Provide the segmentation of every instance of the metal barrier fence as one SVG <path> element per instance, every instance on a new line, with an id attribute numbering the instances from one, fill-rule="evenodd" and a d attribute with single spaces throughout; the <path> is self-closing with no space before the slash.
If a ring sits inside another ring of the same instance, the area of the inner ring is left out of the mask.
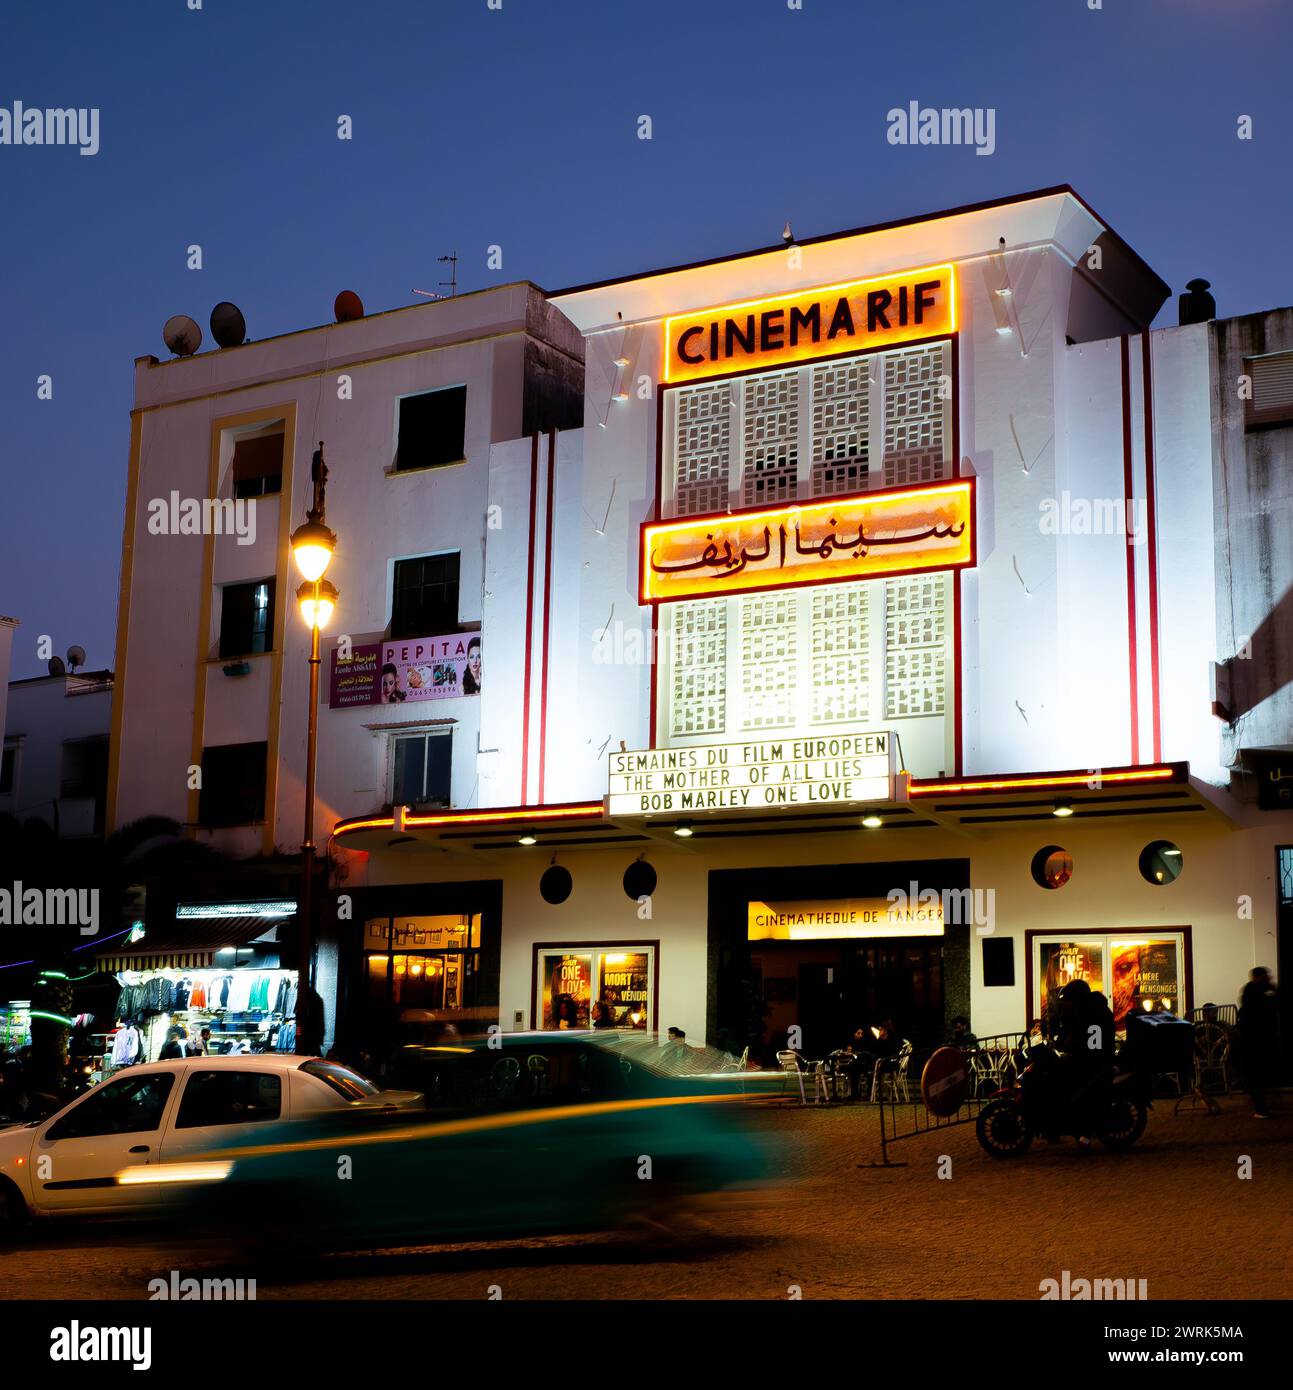
<path id="1" fill-rule="evenodd" d="M 928 1108 L 921 1083 L 925 1065 L 938 1048 L 926 1050 L 921 1057 L 921 1068 L 916 1081 L 917 1099 L 911 1099 L 909 1080 L 905 1086 L 898 1084 L 896 1075 L 891 1083 L 882 1062 L 877 1069 L 881 1159 L 858 1167 L 903 1167 L 907 1164 L 890 1159 L 889 1146 L 903 1140 L 956 1127 L 975 1121 L 986 1102 L 1002 1090 L 1014 1086 L 1026 1062 L 1027 1034 L 1015 1032 L 982 1037 L 958 1048 L 965 1060 L 964 1097 L 957 1108 L 947 1115 L 934 1113 Z"/>

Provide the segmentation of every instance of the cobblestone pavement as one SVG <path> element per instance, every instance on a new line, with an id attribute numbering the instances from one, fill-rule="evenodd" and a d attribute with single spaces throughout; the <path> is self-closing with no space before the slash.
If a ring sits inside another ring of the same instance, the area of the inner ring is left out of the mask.
<path id="1" fill-rule="evenodd" d="M 302 1267 L 237 1271 L 258 1278 L 258 1298 L 486 1298 L 494 1285 L 504 1298 L 787 1298 L 798 1287 L 803 1298 L 1038 1298 L 1040 1280 L 1050 1277 L 1146 1279 L 1149 1299 L 1289 1298 L 1293 1284 L 1293 1111 L 1259 1122 L 1237 1095 L 1218 1118 L 1158 1103 L 1143 1141 L 1127 1155 L 1039 1144 L 1023 1159 L 999 1163 L 981 1153 L 970 1125 L 906 1141 L 891 1152 L 906 1168 L 858 1167 L 878 1156 L 876 1111 L 866 1107 L 759 1109 L 751 1114 L 755 1127 L 777 1134 L 785 1144 L 786 1184 L 770 1189 L 725 1195 L 701 1213 L 709 1237 L 678 1251 L 618 1237 L 565 1238 L 337 1256 Z M 170 1272 L 197 1273 L 203 1256 L 186 1243 L 83 1228 L 22 1245 L 0 1256 L 0 1298 L 145 1298 L 148 1280 Z M 1251 1180 L 1239 1178 L 1243 1154 L 1251 1158 Z M 950 1159 L 951 1179 L 938 1177 L 942 1155 Z"/>

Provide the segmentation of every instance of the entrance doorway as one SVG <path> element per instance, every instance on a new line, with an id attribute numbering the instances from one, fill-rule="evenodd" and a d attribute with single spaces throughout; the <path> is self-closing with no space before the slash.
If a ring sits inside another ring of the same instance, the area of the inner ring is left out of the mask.
<path id="1" fill-rule="evenodd" d="M 913 899 L 928 888 L 940 894 L 970 887 L 970 864 L 966 858 L 712 869 L 709 876 L 707 1040 L 736 1053 L 748 1045 L 752 1055 L 769 1064 L 792 1026 L 799 1028 L 800 1051 L 818 1058 L 843 1045 L 857 1027 L 876 1026 L 891 1017 L 901 1035 L 917 1045 L 943 1041 L 953 1016 L 970 1014 L 970 926 L 954 921 L 896 936 L 878 935 L 879 910 L 895 887 Z"/>
<path id="2" fill-rule="evenodd" d="M 927 938 L 897 938 L 871 941 L 762 942 L 751 948 L 751 979 L 761 981 L 768 1045 L 780 1047 L 792 1025 L 800 1027 L 800 1051 L 817 1058 L 845 1044 L 857 1027 L 872 1027 L 891 1017 L 903 1037 L 919 1044 L 941 1041 L 944 1031 L 943 942 Z"/>

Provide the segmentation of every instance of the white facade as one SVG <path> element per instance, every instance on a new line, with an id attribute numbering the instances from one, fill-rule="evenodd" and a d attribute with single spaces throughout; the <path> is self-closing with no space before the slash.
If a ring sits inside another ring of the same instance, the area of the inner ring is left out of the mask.
<path id="1" fill-rule="evenodd" d="M 3 742 L 11 767 L 9 789 L 0 792 L 0 815 L 8 814 L 21 821 L 42 820 L 64 837 L 89 836 L 102 831 L 113 686 L 111 671 L 48 675 L 9 683 Z"/>
<path id="2" fill-rule="evenodd" d="M 1293 824 L 1229 796 L 1232 755 L 1213 707 L 1209 665 L 1235 650 L 1217 637 L 1232 578 L 1218 558 L 1214 331 L 1207 324 L 1145 332 L 1168 289 L 1071 191 L 1053 190 L 1012 201 L 555 294 L 540 311 L 532 287 L 517 286 L 174 363 L 140 365 L 119 673 L 125 677 L 114 765 L 117 822 L 151 811 L 196 820 L 188 770 L 206 746 L 263 738 L 271 751 L 265 824 L 197 833 L 242 853 L 292 852 L 300 838 L 305 693 L 304 630 L 280 602 L 275 647 L 234 680 L 213 653 L 220 584 L 274 573 L 287 593 L 286 534 L 305 514 L 310 450 L 327 441 L 329 523 L 337 532 L 338 633 L 381 634 L 391 620 L 394 561 L 452 550 L 461 554 L 459 624 L 479 628 L 486 654 L 481 694 L 416 707 L 453 724 L 451 807 L 392 810 L 391 736 L 410 721 L 410 706 L 327 709 L 320 716 L 320 828 L 336 824 L 337 883 L 359 922 L 485 914 L 479 1002 L 510 1028 L 543 1022 L 536 959 L 580 942 L 650 960 L 652 1023 L 732 1036 L 735 992 L 777 970 L 731 923 L 744 875 L 794 899 L 840 897 L 839 884 L 967 886 L 984 893 L 992 918 L 948 931 L 941 953 L 941 1011 L 968 1012 L 978 1034 L 1021 1028 L 1036 1009 L 1037 933 L 1087 940 L 1170 936 L 1177 944 L 1182 1005 L 1231 1001 L 1251 964 L 1277 964 L 1277 853 Z M 650 521 L 750 506 L 752 469 L 781 466 L 794 502 L 823 495 L 816 450 L 829 420 L 821 362 L 776 360 L 733 379 L 725 461 L 685 476 L 716 479 L 702 504 L 680 487 L 684 387 L 665 388 L 669 318 L 949 264 L 956 279 L 955 328 L 868 358 L 851 419 L 869 411 L 870 465 L 856 491 L 881 493 L 928 478 L 974 479 L 974 563 L 911 594 L 907 581 L 865 577 L 830 590 L 847 603 L 735 598 L 698 641 L 669 640 L 689 606 L 642 604 L 640 528 Z M 864 727 L 895 731 L 920 796 L 878 807 L 881 828 L 863 831 L 856 806 L 826 814 L 698 819 L 692 839 L 677 839 L 672 820 L 600 814 L 611 752 L 720 743 L 839 727 L 843 707 Z M 256 545 L 145 535 L 147 498 L 223 486 L 235 430 L 279 417 L 287 424 L 289 518 L 265 500 Z M 469 409 L 464 462 L 408 477 L 388 473 L 398 396 L 465 382 Z M 526 335 L 584 370 L 583 428 L 521 429 Z M 340 1011 L 351 1010 L 385 957 L 342 917 Z M 869 688 L 864 702 L 813 703 L 824 670 L 848 686 L 849 622 Z M 696 723 L 677 703 L 707 688 L 693 666 L 703 648 L 731 683 Z M 1160 839 L 1182 852 L 1181 880 L 1156 886 L 1138 870 L 1140 850 Z M 1053 843 L 1072 854 L 1073 878 L 1056 892 L 1033 882 L 1033 855 Z M 932 449 L 918 476 L 891 467 L 916 411 Z M 902 394 L 916 353 L 936 353 L 948 393 Z M 985 983 L 981 939 L 1010 939 L 1013 983 Z M 659 878 L 645 903 L 620 884 L 627 865 L 644 854 Z M 564 902 L 546 902 L 537 884 L 553 858 L 574 880 Z M 831 949 L 804 951 L 803 990 L 827 967 Z M 1051 803 L 1071 791 L 1077 815 L 1057 821 Z M 776 457 L 757 445 L 778 427 L 788 431 Z M 766 403 L 775 376 L 784 409 L 776 426 Z M 769 694 L 770 650 L 784 672 Z M 1002 774 L 1006 787 L 964 784 Z"/>

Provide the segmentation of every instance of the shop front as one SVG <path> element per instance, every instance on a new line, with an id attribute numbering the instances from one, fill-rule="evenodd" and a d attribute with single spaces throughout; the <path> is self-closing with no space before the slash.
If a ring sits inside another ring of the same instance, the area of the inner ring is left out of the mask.
<path id="1" fill-rule="evenodd" d="M 290 900 L 179 904 L 171 927 L 136 935 L 99 953 L 98 968 L 115 976 L 118 987 L 112 1028 L 104 1034 L 103 1072 L 184 1055 L 223 1055 L 295 1051 L 298 971 L 281 967 L 280 943 L 294 930 L 296 903 Z"/>
<path id="2" fill-rule="evenodd" d="M 433 1040 L 451 1029 L 461 1033 L 482 1030 L 498 1021 L 498 964 L 501 928 L 501 883 L 488 882 L 398 883 L 364 889 L 357 894 L 355 930 L 343 937 L 337 1043 L 343 1055 L 381 1057 L 400 1041 Z"/>

